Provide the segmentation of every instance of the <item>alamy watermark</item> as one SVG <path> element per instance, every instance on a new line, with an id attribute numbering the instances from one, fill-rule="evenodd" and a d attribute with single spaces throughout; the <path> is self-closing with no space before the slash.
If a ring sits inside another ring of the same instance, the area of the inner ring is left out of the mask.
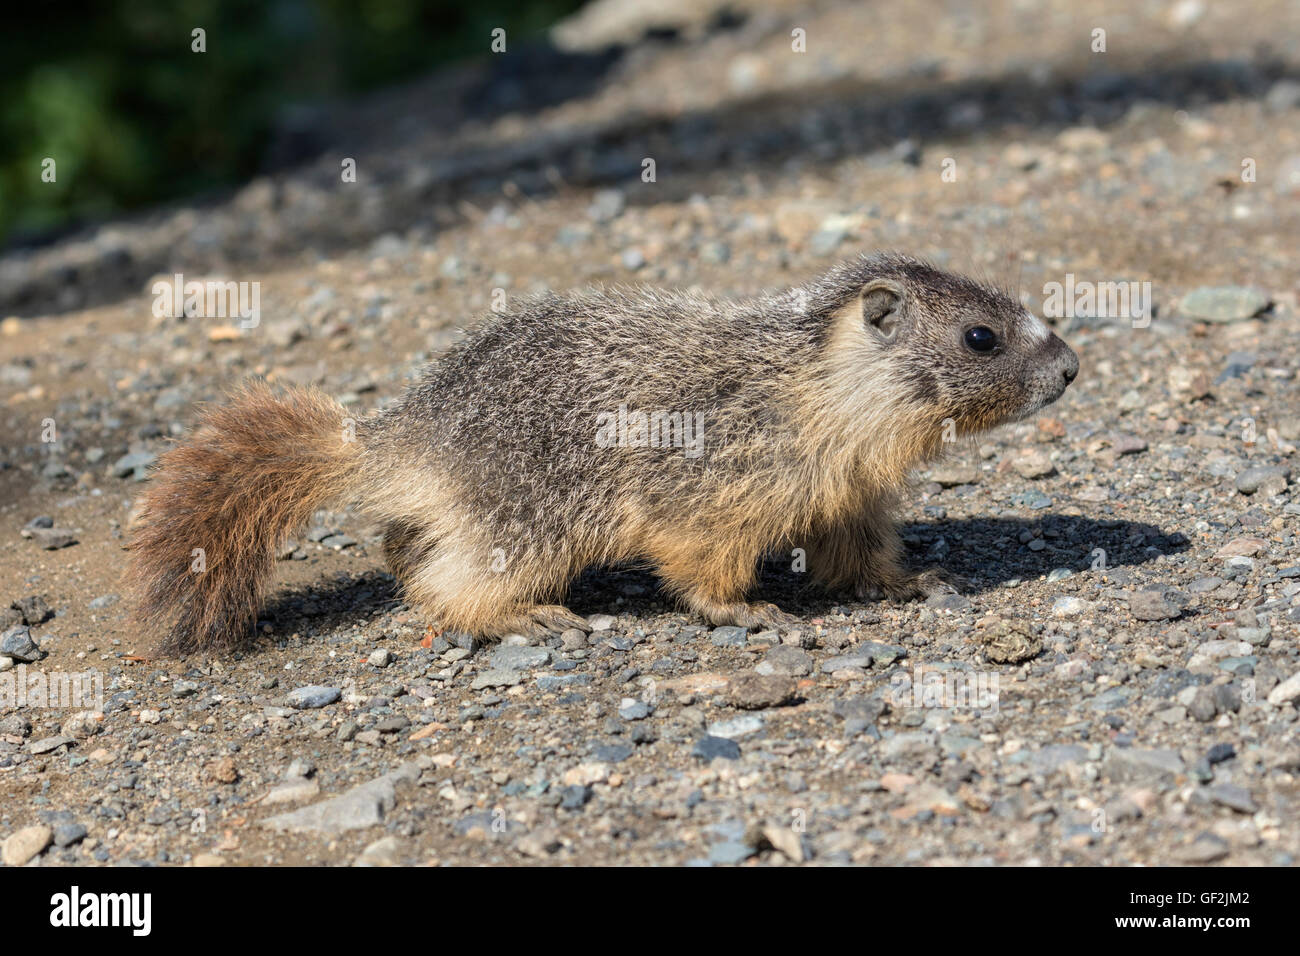
<path id="1" fill-rule="evenodd" d="M 185 281 L 183 274 L 177 272 L 169 279 L 159 279 L 152 284 L 151 291 L 155 296 L 152 309 L 154 317 L 240 318 L 239 327 L 246 329 L 256 328 L 260 323 L 260 281 L 240 282 L 215 279 Z"/>
<path id="2" fill-rule="evenodd" d="M 901 670 L 892 677 L 890 683 L 890 704 L 896 709 L 912 707 L 921 708 L 960 709 L 977 711 L 983 716 L 995 716 L 999 710 L 999 673 L 980 671 L 973 672 L 942 671 L 917 667 L 911 674 Z"/>
<path id="3" fill-rule="evenodd" d="M 704 413 L 660 410 L 649 411 L 629 410 L 626 404 L 621 404 L 616 412 L 601 412 L 596 417 L 596 445 L 602 448 L 618 447 L 639 448 L 681 448 L 685 458 L 699 458 L 704 452 Z"/>
<path id="4" fill-rule="evenodd" d="M 103 673 L 94 669 L 83 672 L 70 672 L 33 670 L 29 672 L 26 664 L 20 664 L 10 670 L 0 674 L 0 711 L 28 708 L 85 710 L 102 712 L 104 705 L 104 686 Z"/>
<path id="5" fill-rule="evenodd" d="M 1064 283 L 1054 281 L 1046 283 L 1043 288 L 1044 302 L 1042 311 L 1045 316 L 1052 318 L 1121 318 L 1130 320 L 1133 328 L 1147 328 L 1150 324 L 1152 312 L 1152 291 L 1150 281 L 1096 282 L 1076 279 L 1073 273 L 1066 273 Z"/>

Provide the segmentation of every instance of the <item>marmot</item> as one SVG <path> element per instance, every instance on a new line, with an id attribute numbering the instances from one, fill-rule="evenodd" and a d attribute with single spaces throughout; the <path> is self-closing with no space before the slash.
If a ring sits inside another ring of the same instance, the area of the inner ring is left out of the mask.
<path id="1" fill-rule="evenodd" d="M 804 286 L 739 301 L 645 289 L 546 294 L 487 321 L 431 364 L 398 403 L 353 424 L 342 407 L 319 391 L 249 385 L 202 418 L 192 437 L 165 454 L 144 499 L 130 551 L 142 622 L 170 627 L 158 651 L 171 655 L 234 647 L 248 638 L 279 544 L 318 509 L 354 500 L 385 524 L 384 553 L 407 598 L 440 627 L 486 638 L 588 625 L 558 602 L 572 578 L 588 566 L 635 562 L 649 565 L 685 606 L 715 625 L 786 626 L 793 620 L 773 605 L 746 601 L 763 555 L 803 547 L 813 577 L 829 587 L 905 600 L 946 587 L 940 573 L 907 571 L 892 511 L 912 468 L 937 456 L 947 441 L 1029 416 L 1057 399 L 1079 371 L 1075 352 L 1008 294 L 905 256 L 879 254 L 851 259 Z M 200 547 L 206 569 L 191 570 Z"/>

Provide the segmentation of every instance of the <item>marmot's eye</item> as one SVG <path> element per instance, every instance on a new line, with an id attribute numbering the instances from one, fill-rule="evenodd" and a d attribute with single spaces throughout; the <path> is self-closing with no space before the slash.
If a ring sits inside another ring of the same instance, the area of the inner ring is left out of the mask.
<path id="1" fill-rule="evenodd" d="M 975 352 L 984 353 L 991 352 L 997 345 L 997 337 L 991 329 L 983 326 L 976 326 L 967 330 L 964 335 L 965 344 Z"/>

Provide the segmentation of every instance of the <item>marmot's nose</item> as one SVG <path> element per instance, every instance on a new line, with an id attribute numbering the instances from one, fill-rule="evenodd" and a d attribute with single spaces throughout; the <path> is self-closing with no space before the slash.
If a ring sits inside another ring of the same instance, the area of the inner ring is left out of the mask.
<path id="1" fill-rule="evenodd" d="M 1053 345 L 1061 353 L 1057 358 L 1064 383 L 1063 387 L 1067 387 L 1077 376 L 1079 369 L 1078 356 L 1059 337 L 1053 336 L 1054 340 Z"/>

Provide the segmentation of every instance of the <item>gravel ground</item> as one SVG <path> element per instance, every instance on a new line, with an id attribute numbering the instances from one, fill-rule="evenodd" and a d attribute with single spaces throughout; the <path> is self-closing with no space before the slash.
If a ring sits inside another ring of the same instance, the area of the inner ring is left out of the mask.
<path id="1" fill-rule="evenodd" d="M 0 705 L 0 837 L 5 865 L 454 863 L 659 864 L 1293 864 L 1300 855 L 1300 500 L 1292 471 L 1299 437 L 1300 88 L 1294 56 L 1300 7 L 1263 0 L 1245 17 L 1225 4 L 964 4 L 744 3 L 728 18 L 699 3 L 666 35 L 609 56 L 583 50 L 617 34 L 619 3 L 560 34 L 575 59 L 449 72 L 338 117 L 338 151 L 209 206 L 163 211 L 0 262 L 0 295 L 16 315 L 0 323 L 0 606 L 0 674 L 99 672 L 104 710 Z M 150 636 L 128 628 L 119 578 L 133 501 L 154 457 L 232 384 L 249 375 L 320 385 L 361 414 L 381 406 L 503 294 L 632 281 L 741 294 L 800 280 L 847 254 L 890 247 L 1008 284 L 1041 311 L 1051 282 L 1150 282 L 1154 319 L 1050 318 L 1082 359 L 1078 382 L 1040 419 L 1002 429 L 919 475 L 905 518 L 910 561 L 942 565 L 966 579 L 965 593 L 907 605 L 841 603 L 806 586 L 795 560 L 776 555 L 763 570 L 762 593 L 802 619 L 788 634 L 707 627 L 664 600 L 650 575 L 614 569 L 586 574 L 569 601 L 594 629 L 490 647 L 431 631 L 383 572 L 377 529 L 360 511 L 324 512 L 283 552 L 277 589 L 245 653 L 183 662 L 149 659 Z M 153 316 L 153 274 L 260 282 L 262 323 Z M 536 72 L 568 64 L 563 97 L 539 103 Z M 336 186 L 339 156 L 358 156 L 359 183 Z M 1108 29 L 1108 54 L 1088 50 L 1096 26 Z M 806 29 L 808 53 L 790 52 L 793 28 Z M 656 159 L 656 182 L 641 181 L 643 158 Z"/>

